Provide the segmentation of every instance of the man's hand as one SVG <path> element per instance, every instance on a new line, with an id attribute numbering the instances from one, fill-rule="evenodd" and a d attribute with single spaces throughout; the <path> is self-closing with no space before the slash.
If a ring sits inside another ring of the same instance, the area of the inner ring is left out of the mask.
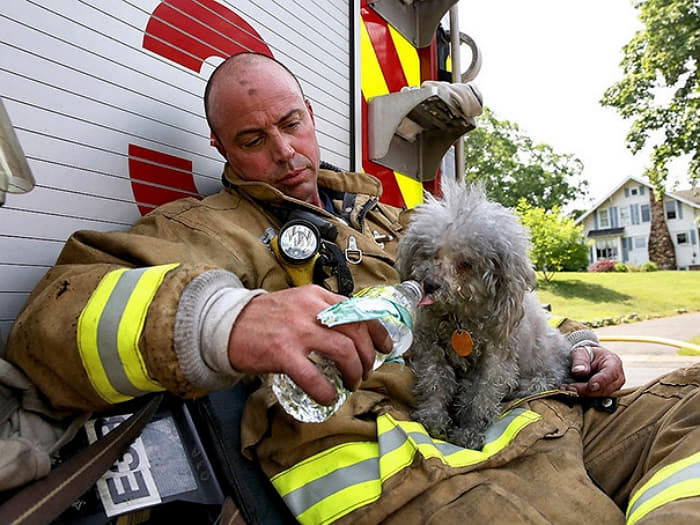
<path id="1" fill-rule="evenodd" d="M 607 396 L 621 388 L 625 381 L 624 373 L 621 359 L 614 353 L 600 346 L 588 345 L 593 355 L 592 361 L 585 347 L 576 348 L 572 352 L 572 366 L 571 375 L 583 381 L 564 385 L 564 389 L 577 392 L 581 397 L 602 397 Z"/>
<path id="2" fill-rule="evenodd" d="M 346 298 L 314 285 L 309 285 L 256 296 L 250 301 L 238 316 L 230 333 L 228 351 L 231 364 L 239 372 L 254 374 L 277 372 L 285 373 L 300 387 L 321 404 L 332 404 L 336 397 L 335 389 L 322 375 L 308 358 L 311 351 L 326 356 L 335 362 L 347 387 L 354 391 L 363 379 L 367 378 L 372 370 L 375 359 L 375 351 L 390 352 L 393 345 L 385 329 L 376 321 L 345 324 L 330 328 L 323 326 L 316 318 L 318 312 Z"/>

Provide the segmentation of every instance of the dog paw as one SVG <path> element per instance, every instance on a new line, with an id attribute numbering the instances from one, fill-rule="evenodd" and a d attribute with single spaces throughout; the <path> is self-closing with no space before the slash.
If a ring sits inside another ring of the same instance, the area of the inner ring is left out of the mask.
<path id="1" fill-rule="evenodd" d="M 471 429 L 459 428 L 452 428 L 448 434 L 448 441 L 464 448 L 475 450 L 481 450 L 484 443 L 484 435 L 480 432 Z"/>
<path id="2" fill-rule="evenodd" d="M 428 410 L 422 409 L 418 409 L 412 413 L 412 419 L 417 422 L 422 424 L 427 430 L 431 437 L 438 439 L 446 440 L 448 436 L 447 430 L 452 422 L 442 411 L 436 413 L 436 411 L 432 409 Z"/>

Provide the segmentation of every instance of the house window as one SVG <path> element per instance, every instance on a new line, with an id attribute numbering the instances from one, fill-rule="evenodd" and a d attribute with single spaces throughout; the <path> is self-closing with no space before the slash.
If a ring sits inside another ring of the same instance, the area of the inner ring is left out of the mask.
<path id="1" fill-rule="evenodd" d="M 646 237 L 636 237 L 634 240 L 634 244 L 636 249 L 642 249 L 646 247 Z"/>
<path id="2" fill-rule="evenodd" d="M 650 222 L 650 206 L 647 204 L 645 204 L 640 206 L 641 216 L 642 222 Z"/>
<path id="3" fill-rule="evenodd" d="M 638 192 L 637 188 L 632 188 L 631 191 L 631 195 L 633 195 L 633 196 L 638 194 Z"/>
<path id="4" fill-rule="evenodd" d="M 676 210 L 675 201 L 668 201 L 665 203 L 666 215 L 667 219 L 675 219 L 676 217 Z"/>
<path id="5" fill-rule="evenodd" d="M 619 214 L 620 226 L 626 226 L 631 224 L 630 212 L 630 208 L 626 206 L 619 208 Z"/>
<path id="6" fill-rule="evenodd" d="M 608 228 L 610 227 L 610 223 L 609 218 L 608 209 L 602 209 L 598 211 L 599 227 L 602 229 Z"/>
<path id="7" fill-rule="evenodd" d="M 597 259 L 616 259 L 618 254 L 618 250 L 617 241 L 614 239 L 601 239 L 596 241 L 596 251 Z"/>
<path id="8" fill-rule="evenodd" d="M 676 238 L 678 246 L 679 245 L 683 245 L 688 244 L 688 236 L 686 232 L 679 232 L 681 233 L 677 233 Z"/>

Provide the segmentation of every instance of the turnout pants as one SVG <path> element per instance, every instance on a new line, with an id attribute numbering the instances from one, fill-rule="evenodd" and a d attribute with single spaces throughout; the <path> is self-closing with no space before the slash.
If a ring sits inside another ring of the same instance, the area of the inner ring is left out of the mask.
<path id="1" fill-rule="evenodd" d="M 619 407 L 611 414 L 590 409 L 583 414 L 583 450 L 585 465 L 590 475 L 626 514 L 627 523 L 700 523 L 700 363 L 689 368 L 676 370 L 642 387 L 621 391 L 616 397 Z"/>
<path id="2" fill-rule="evenodd" d="M 464 449 L 430 437 L 420 425 L 410 420 L 410 376 L 396 364 L 380 368 L 333 418 L 321 424 L 298 424 L 281 411 L 263 388 L 251 396 L 244 415 L 243 446 L 250 456 L 255 456 L 296 519 L 302 523 L 423 523 L 444 525 L 454 523 L 700 523 L 700 365 L 674 372 L 645 386 L 616 394 L 610 412 L 587 407 L 576 398 L 565 394 L 547 394 L 509 404 L 503 416 L 490 430 L 482 451 Z"/>

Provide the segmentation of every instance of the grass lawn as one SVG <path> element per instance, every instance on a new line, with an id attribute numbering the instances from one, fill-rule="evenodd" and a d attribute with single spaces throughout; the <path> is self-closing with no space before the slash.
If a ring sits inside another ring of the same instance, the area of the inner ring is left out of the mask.
<path id="1" fill-rule="evenodd" d="M 636 314 L 641 319 L 675 315 L 683 311 L 700 311 L 700 271 L 660 271 L 658 272 L 612 273 L 565 272 L 555 274 L 551 281 L 546 283 L 539 273 L 536 293 L 541 302 L 552 306 L 552 313 L 581 321 L 596 323 L 604 319 L 615 319 L 617 323 L 623 318 Z"/>

